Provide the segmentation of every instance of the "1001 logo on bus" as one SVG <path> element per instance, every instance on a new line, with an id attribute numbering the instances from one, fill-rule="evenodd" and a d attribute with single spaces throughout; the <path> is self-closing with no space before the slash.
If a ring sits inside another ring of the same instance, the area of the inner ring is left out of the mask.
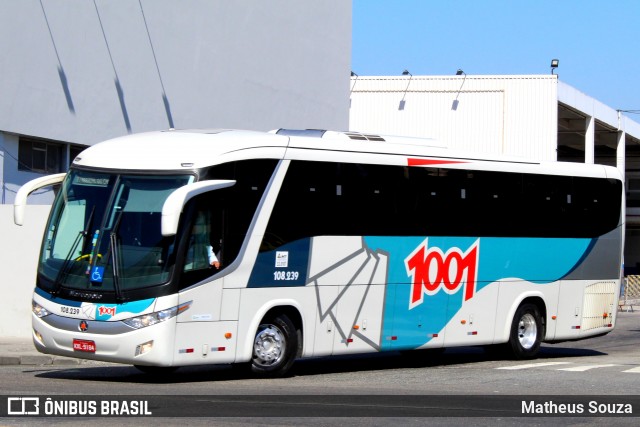
<path id="1" fill-rule="evenodd" d="M 456 247 L 450 249 L 445 253 L 439 248 L 435 247 L 429 248 L 427 238 L 405 260 L 405 266 L 408 274 L 412 279 L 409 310 L 423 303 L 424 295 L 434 295 L 442 289 L 449 294 L 454 294 L 464 287 L 463 301 L 467 301 L 474 296 L 477 278 L 477 270 L 479 255 L 479 238 L 465 252 Z"/>

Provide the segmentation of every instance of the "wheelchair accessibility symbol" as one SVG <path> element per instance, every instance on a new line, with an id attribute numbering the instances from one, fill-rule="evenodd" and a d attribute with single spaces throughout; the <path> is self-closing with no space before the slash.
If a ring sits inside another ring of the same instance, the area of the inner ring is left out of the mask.
<path id="1" fill-rule="evenodd" d="M 94 266 L 91 272 L 91 282 L 103 283 L 103 277 L 105 268 L 102 266 Z"/>

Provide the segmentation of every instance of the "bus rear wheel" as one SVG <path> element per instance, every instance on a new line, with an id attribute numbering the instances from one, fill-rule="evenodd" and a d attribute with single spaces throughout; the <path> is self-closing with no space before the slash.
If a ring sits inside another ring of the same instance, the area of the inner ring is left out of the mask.
<path id="1" fill-rule="evenodd" d="M 298 344 L 298 336 L 293 323 L 286 314 L 280 314 L 273 317 L 263 319 L 257 330 L 253 345 L 251 368 L 252 372 L 261 376 L 285 376 L 295 361 Z"/>
<path id="2" fill-rule="evenodd" d="M 531 359 L 537 356 L 542 341 L 543 333 L 543 326 L 539 308 L 533 304 L 527 303 L 520 306 L 517 310 L 513 319 L 508 346 L 516 359 Z"/>

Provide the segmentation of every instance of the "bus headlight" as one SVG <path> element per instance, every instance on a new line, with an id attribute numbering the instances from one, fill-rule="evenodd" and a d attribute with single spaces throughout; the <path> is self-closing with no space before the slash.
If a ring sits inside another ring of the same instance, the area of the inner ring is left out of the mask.
<path id="1" fill-rule="evenodd" d="M 147 314 L 123 320 L 121 321 L 132 328 L 138 329 L 154 325 L 170 319 L 187 310 L 193 302 L 190 301 L 174 307 L 152 313 Z"/>
<path id="2" fill-rule="evenodd" d="M 49 315 L 53 313 L 50 312 L 46 309 L 33 300 L 32 301 L 32 312 L 39 318 L 41 318 Z"/>

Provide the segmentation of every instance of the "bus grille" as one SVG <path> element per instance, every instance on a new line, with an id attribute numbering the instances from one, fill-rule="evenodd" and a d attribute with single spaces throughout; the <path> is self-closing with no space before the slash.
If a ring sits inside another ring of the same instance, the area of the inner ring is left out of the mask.
<path id="1" fill-rule="evenodd" d="M 616 282 L 599 282 L 588 286 L 585 290 L 583 305 L 583 315 L 582 319 L 581 330 L 587 330 L 609 326 L 613 321 L 612 316 L 614 311 Z"/>

